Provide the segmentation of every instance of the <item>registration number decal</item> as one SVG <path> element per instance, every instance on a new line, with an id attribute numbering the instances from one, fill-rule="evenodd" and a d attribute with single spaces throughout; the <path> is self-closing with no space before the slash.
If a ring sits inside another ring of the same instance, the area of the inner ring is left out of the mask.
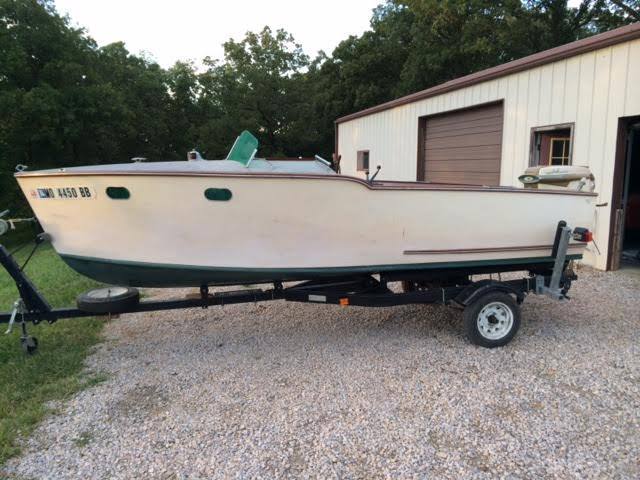
<path id="1" fill-rule="evenodd" d="M 92 188 L 85 186 L 73 186 L 69 187 L 41 187 L 30 191 L 30 196 L 35 199 L 91 199 L 95 198 L 95 192 Z"/>

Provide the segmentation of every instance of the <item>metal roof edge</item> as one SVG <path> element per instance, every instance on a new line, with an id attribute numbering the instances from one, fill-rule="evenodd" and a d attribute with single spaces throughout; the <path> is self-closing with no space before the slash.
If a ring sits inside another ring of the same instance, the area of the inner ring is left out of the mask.
<path id="1" fill-rule="evenodd" d="M 334 123 L 338 124 L 432 97 L 470 86 L 536 67 L 621 43 L 640 38 L 640 21 L 616 29 L 569 43 L 503 64 L 464 76 L 430 88 L 411 94 L 338 118 Z"/>

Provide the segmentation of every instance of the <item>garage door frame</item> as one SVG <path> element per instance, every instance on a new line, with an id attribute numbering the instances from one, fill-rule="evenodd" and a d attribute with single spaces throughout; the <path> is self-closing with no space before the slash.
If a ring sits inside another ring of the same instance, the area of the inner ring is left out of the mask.
<path id="1" fill-rule="evenodd" d="M 504 99 L 488 102 L 446 111 L 440 112 L 433 114 L 419 117 L 418 122 L 417 162 L 417 172 L 416 177 L 418 181 L 425 181 L 426 172 L 425 171 L 425 141 L 427 120 L 456 113 L 473 110 L 484 107 L 501 106 L 503 112 L 502 129 L 502 139 L 504 139 Z M 502 154 L 502 146 L 501 144 L 500 161 L 500 170 L 501 172 Z"/>

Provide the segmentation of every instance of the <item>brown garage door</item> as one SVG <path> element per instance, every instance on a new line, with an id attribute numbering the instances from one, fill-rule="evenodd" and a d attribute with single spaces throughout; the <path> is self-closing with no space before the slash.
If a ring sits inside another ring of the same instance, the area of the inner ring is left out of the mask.
<path id="1" fill-rule="evenodd" d="M 421 140 L 422 148 L 420 162 L 422 167 L 418 173 L 419 179 L 438 183 L 493 185 L 499 185 L 503 119 L 503 104 L 499 103 L 422 118 Z"/>

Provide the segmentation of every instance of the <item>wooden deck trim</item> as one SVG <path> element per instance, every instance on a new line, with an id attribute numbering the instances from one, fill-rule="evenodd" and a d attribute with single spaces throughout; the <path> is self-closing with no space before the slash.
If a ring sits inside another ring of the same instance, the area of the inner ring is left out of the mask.
<path id="1" fill-rule="evenodd" d="M 115 176 L 121 177 L 132 176 L 197 177 L 205 177 L 267 179 L 291 179 L 333 181 L 347 181 L 359 184 L 371 190 L 384 190 L 443 191 L 513 193 L 539 195 L 568 195 L 590 197 L 598 197 L 596 192 L 581 192 L 569 190 L 542 189 L 473 185 L 456 185 L 429 183 L 425 182 L 383 181 L 370 183 L 360 178 L 344 175 L 281 174 L 277 173 L 250 173 L 203 172 L 183 171 L 86 171 L 66 171 L 62 168 L 61 171 L 45 171 L 21 172 L 13 174 L 17 179 L 33 177 L 43 178 L 54 177 L 61 177 Z"/>
<path id="2" fill-rule="evenodd" d="M 549 250 L 553 249 L 553 245 L 531 245 L 529 246 L 516 246 L 504 247 L 482 248 L 459 249 L 437 250 L 407 250 L 403 251 L 403 255 L 415 255 L 438 254 L 461 254 L 484 253 L 510 252 L 515 251 L 528 251 Z M 579 242 L 570 244 L 567 248 L 584 248 L 588 243 Z"/>

